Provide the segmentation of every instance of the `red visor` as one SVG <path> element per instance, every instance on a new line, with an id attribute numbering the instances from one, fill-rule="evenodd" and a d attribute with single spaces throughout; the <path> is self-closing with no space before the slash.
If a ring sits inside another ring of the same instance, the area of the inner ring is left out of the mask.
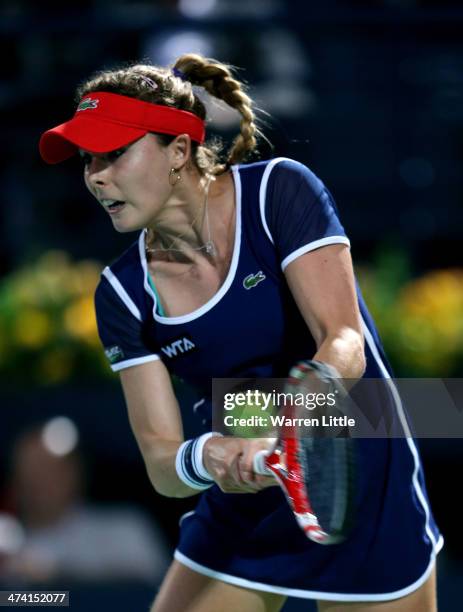
<path id="1" fill-rule="evenodd" d="M 205 142 L 205 122 L 192 113 L 166 106 L 158 105 L 122 95 L 104 92 L 94 92 L 86 95 L 80 102 L 72 119 L 45 132 L 41 137 L 39 145 L 40 153 L 45 162 L 52 164 L 63 161 L 76 153 L 78 148 L 97 154 L 107 153 L 132 143 L 149 132 L 155 132 L 173 135 L 186 134 L 190 135 L 191 139 L 199 143 Z"/>

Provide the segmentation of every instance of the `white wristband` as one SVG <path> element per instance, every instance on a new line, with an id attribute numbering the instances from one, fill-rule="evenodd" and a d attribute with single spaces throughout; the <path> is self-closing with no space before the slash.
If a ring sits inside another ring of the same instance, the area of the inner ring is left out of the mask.
<path id="1" fill-rule="evenodd" d="M 203 460 L 203 451 L 206 441 L 213 436 L 222 436 L 217 432 L 208 432 L 194 439 L 188 440 L 182 443 L 178 450 L 176 455 L 175 466 L 178 477 L 189 487 L 198 490 L 204 490 L 210 487 L 214 482 L 212 478 L 205 468 Z"/>

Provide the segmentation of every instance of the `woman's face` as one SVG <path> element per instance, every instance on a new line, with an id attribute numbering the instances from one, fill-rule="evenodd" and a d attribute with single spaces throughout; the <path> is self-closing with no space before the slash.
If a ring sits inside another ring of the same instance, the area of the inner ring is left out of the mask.
<path id="1" fill-rule="evenodd" d="M 116 230 L 120 232 L 129 232 L 150 226 L 173 191 L 168 179 L 171 165 L 169 147 L 162 147 L 154 134 L 147 134 L 127 147 L 105 154 L 92 154 L 81 150 L 80 153 L 85 163 L 84 178 L 87 187 L 108 213 Z"/>

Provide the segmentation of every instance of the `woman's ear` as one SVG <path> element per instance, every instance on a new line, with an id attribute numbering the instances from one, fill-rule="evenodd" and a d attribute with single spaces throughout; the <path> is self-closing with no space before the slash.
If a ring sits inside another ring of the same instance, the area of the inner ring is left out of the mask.
<path id="1" fill-rule="evenodd" d="M 189 135 L 185 134 L 181 134 L 176 137 L 169 145 L 172 165 L 173 168 L 179 169 L 186 165 L 191 157 L 191 139 Z"/>

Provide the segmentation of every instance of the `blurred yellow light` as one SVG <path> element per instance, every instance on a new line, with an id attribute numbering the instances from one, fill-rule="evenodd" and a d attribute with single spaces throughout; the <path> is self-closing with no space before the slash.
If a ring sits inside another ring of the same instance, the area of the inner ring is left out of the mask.
<path id="1" fill-rule="evenodd" d="M 74 301 L 71 305 L 66 308 L 63 317 L 64 326 L 66 331 L 70 336 L 95 344 L 99 343 L 97 330 L 97 326 L 94 308 L 93 296 L 84 296 Z"/>
<path id="2" fill-rule="evenodd" d="M 46 313 L 37 309 L 27 308 L 20 311 L 19 315 L 15 320 L 13 324 L 13 338 L 17 344 L 29 348 L 38 348 L 45 345 L 50 339 L 52 335 L 53 328 L 51 319 Z"/>

